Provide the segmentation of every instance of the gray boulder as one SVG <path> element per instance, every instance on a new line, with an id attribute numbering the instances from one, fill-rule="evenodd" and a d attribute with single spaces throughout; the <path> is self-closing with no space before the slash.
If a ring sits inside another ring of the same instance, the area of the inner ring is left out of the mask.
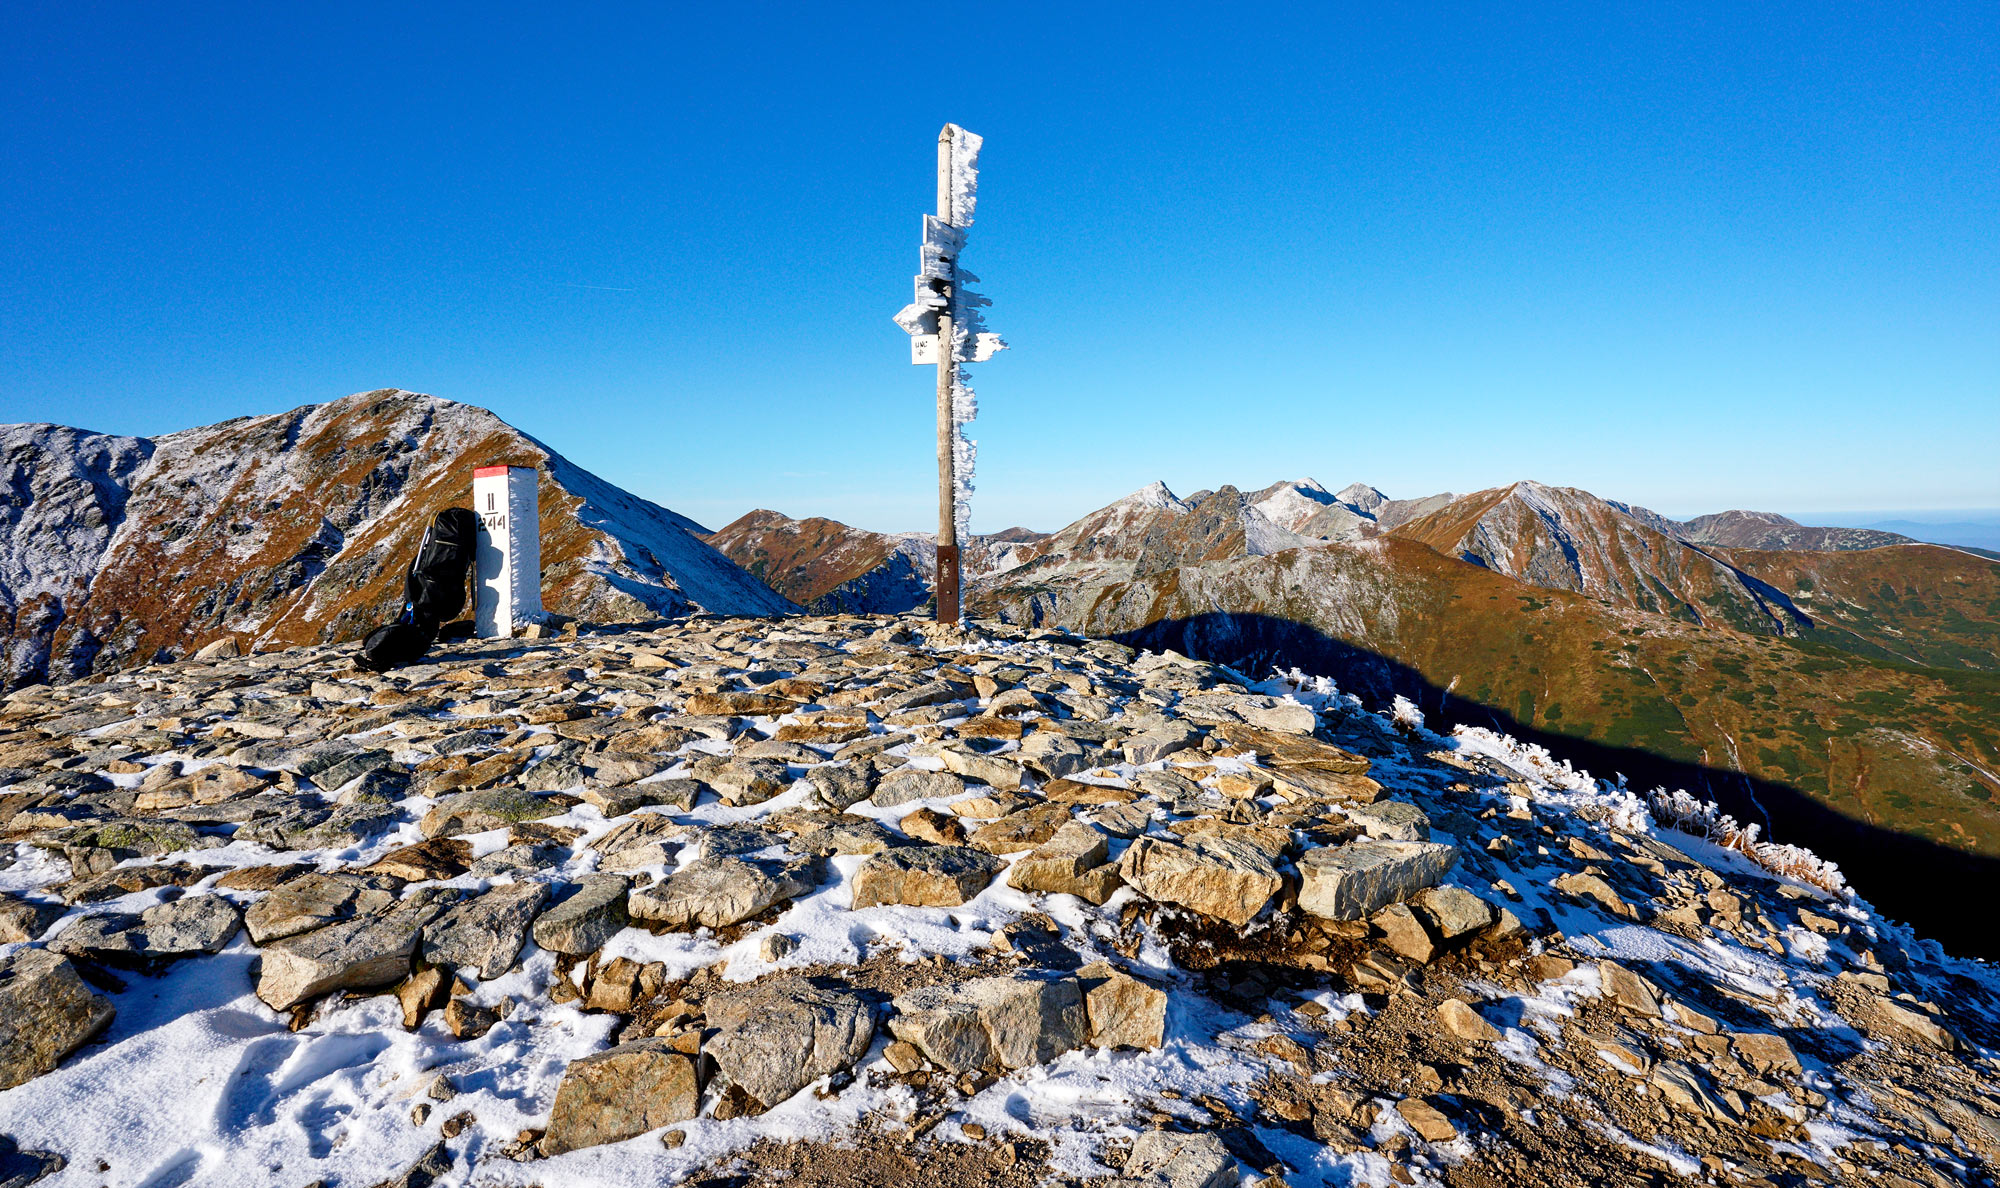
<path id="1" fill-rule="evenodd" d="M 134 913 L 107 913 L 84 917 L 63 930 L 50 945 L 61 953 L 113 964 L 126 964 L 166 960 L 218 952 L 240 929 L 243 915 L 231 901 L 217 894 L 187 896 Z"/>
<path id="2" fill-rule="evenodd" d="M 1085 1003 L 1079 982 L 1066 978 L 1053 979 L 1019 975 L 923 987 L 895 997 L 889 1027 L 896 1038 L 914 1045 L 931 1062 L 954 1072 L 993 1068 L 1016 1069 L 1048 1061 L 1085 1043 L 1089 1033 Z"/>
<path id="3" fill-rule="evenodd" d="M 18 898 L 12 895 L 0 894 L 0 943 L 21 943 L 37 940 L 66 910 L 64 904 Z"/>
<path id="4" fill-rule="evenodd" d="M 456 893 L 427 888 L 388 913 L 331 926 L 278 941 L 264 948 L 255 994 L 274 1010 L 285 1010 L 333 990 L 387 987 L 408 975 L 424 927 L 446 908 Z"/>
<path id="5" fill-rule="evenodd" d="M 757 984 L 746 991 L 718 995 L 707 1007 L 707 1023 L 718 1030 L 703 1046 L 703 1053 L 714 1060 L 720 1073 L 766 1109 L 788 1099 L 821 1078 L 853 1065 L 869 1050 L 875 1031 L 873 1014 L 863 997 L 849 990 L 817 988 L 803 978 L 785 977 Z"/>
<path id="6" fill-rule="evenodd" d="M 1155 1130 L 1142 1134 L 1135 1140 L 1127 1158 L 1123 1177 L 1115 1183 L 1115 1188 L 1232 1188 L 1237 1180 L 1237 1163 L 1218 1135 L 1211 1131 L 1185 1133 Z"/>
<path id="7" fill-rule="evenodd" d="M 243 919 L 253 941 L 259 945 L 358 917 L 386 912 L 395 903 L 397 882 L 388 878 L 344 873 L 309 874 L 281 885 L 249 908 Z"/>
<path id="8" fill-rule="evenodd" d="M 910 768 L 895 771 L 882 779 L 875 789 L 870 801 L 878 807 L 892 807 L 920 800 L 956 798 L 967 790 L 964 780 L 950 772 L 933 772 Z"/>
<path id="9" fill-rule="evenodd" d="M 1151 837 L 1138 838 L 1120 859 L 1118 869 L 1124 880 L 1151 899 L 1171 903 L 1241 926 L 1254 919 L 1284 882 L 1270 855 L 1247 840 L 1215 834 L 1192 836 L 1182 844 Z"/>
<path id="10" fill-rule="evenodd" d="M 690 862 L 659 883 L 632 891 L 627 908 L 633 918 L 680 927 L 722 927 L 751 918 L 779 903 L 811 891 L 816 881 L 817 863 L 809 858 L 759 859 L 726 856 L 701 858 Z"/>
<path id="11" fill-rule="evenodd" d="M 449 908 L 424 930 L 420 949 L 423 959 L 430 964 L 473 970 L 481 981 L 496 979 L 512 968 L 527 938 L 530 927 L 549 897 L 548 885 L 537 881 L 497 885 L 484 893 Z"/>
<path id="12" fill-rule="evenodd" d="M 532 935 L 539 946 L 552 952 L 579 956 L 594 952 L 628 923 L 626 900 L 630 881 L 618 875 L 594 875 L 584 879 L 578 891 L 541 914 L 533 924 Z"/>

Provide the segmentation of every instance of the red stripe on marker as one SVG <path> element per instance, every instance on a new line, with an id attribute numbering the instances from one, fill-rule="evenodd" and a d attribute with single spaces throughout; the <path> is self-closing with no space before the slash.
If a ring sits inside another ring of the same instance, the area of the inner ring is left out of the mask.
<path id="1" fill-rule="evenodd" d="M 491 466 L 476 468 L 474 473 L 476 477 L 505 476 L 511 467 L 503 466 Z"/>

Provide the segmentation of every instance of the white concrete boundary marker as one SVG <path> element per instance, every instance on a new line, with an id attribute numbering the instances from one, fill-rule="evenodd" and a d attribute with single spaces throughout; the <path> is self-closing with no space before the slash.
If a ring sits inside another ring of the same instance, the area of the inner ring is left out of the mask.
<path id="1" fill-rule="evenodd" d="M 479 525 L 476 553 L 475 632 L 481 638 L 510 638 L 515 627 L 542 621 L 538 472 L 534 467 L 491 466 L 474 469 L 473 502 Z"/>

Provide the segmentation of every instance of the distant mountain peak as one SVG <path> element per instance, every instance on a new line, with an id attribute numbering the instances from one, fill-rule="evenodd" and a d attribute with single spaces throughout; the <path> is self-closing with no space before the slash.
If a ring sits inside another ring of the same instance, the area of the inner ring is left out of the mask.
<path id="1" fill-rule="evenodd" d="M 1189 506 L 1173 494 L 1164 481 L 1156 481 L 1118 501 L 1117 506 L 1179 511 L 1187 511 Z"/>
<path id="2" fill-rule="evenodd" d="M 1334 495 L 1337 501 L 1363 513 L 1372 513 L 1390 500 L 1386 495 L 1371 485 L 1361 482 L 1353 482 Z"/>

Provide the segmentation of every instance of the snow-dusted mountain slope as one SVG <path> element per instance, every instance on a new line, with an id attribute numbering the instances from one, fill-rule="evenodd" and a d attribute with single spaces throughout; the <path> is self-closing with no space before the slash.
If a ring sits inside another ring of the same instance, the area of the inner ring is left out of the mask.
<path id="1" fill-rule="evenodd" d="M 550 610 L 597 619 L 650 619 L 694 610 L 775 615 L 795 608 L 698 539 L 700 525 L 598 479 L 483 409 L 405 391 L 379 390 L 268 416 L 241 418 L 144 441 L 43 424 L 0 428 L 0 464 L 10 493 L 0 515 L 0 623 L 7 627 L 7 684 L 65 678 L 191 651 L 226 634 L 252 646 L 349 640 L 394 611 L 416 539 L 438 509 L 468 502 L 473 467 L 510 463 L 540 468 L 545 602 Z"/>

